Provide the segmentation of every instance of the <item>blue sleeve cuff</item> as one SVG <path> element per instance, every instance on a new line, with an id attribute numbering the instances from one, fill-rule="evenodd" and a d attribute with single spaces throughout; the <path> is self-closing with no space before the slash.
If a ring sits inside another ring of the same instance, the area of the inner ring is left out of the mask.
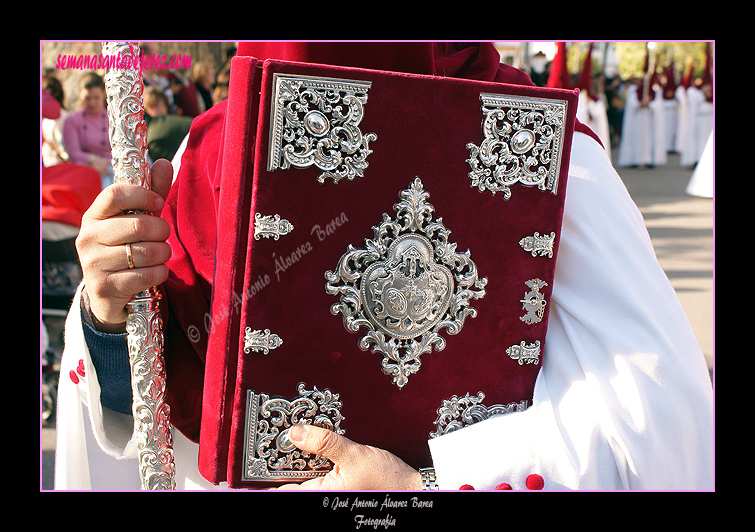
<path id="1" fill-rule="evenodd" d="M 97 375 L 101 390 L 101 402 L 102 406 L 118 412 L 130 415 L 132 414 L 132 400 L 131 375 L 128 348 L 127 333 L 115 334 L 103 333 L 95 329 L 82 314 L 82 322 L 85 340 Z"/>

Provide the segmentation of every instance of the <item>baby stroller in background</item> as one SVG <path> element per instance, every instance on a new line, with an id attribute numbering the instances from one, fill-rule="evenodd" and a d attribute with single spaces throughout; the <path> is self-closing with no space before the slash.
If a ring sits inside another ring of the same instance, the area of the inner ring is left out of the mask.
<path id="1" fill-rule="evenodd" d="M 46 424 L 54 422 L 60 362 L 63 345 L 63 332 L 66 317 L 76 290 L 82 279 L 82 272 L 75 247 L 75 240 L 78 234 L 82 216 L 101 190 L 101 180 L 98 172 L 89 167 L 68 163 L 42 168 L 41 197 L 41 310 L 41 420 Z"/>
<path id="2" fill-rule="evenodd" d="M 64 323 L 74 294 L 83 277 L 74 244 L 78 231 L 78 227 L 67 224 L 42 219 L 42 242 L 41 286 L 42 344 L 42 422 L 51 422 L 54 418 L 59 370 L 59 364 L 63 347 L 63 333 Z"/>

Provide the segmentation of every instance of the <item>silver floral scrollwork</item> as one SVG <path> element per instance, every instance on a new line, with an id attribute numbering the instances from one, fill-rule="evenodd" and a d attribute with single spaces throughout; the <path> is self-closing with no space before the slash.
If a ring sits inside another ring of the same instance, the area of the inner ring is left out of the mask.
<path id="1" fill-rule="evenodd" d="M 147 155 L 147 127 L 144 118 L 143 98 L 144 86 L 138 66 L 140 49 L 137 42 L 106 42 L 102 44 L 103 56 L 114 58 L 118 57 L 124 63 L 124 67 L 114 67 L 107 70 L 103 77 L 106 87 L 109 134 L 114 180 L 119 183 L 125 183 L 150 188 L 150 167 Z M 128 63 L 134 68 L 125 68 Z"/>
<path id="2" fill-rule="evenodd" d="M 135 298 L 130 301 L 126 324 L 128 335 L 128 348 L 132 375 L 131 380 L 133 400 L 132 411 L 135 425 L 142 489 L 149 490 L 175 490 L 175 469 L 170 418 L 170 407 L 166 400 L 167 377 L 163 356 L 163 321 L 160 309 L 160 293 L 155 289 L 151 289 L 148 296 Z"/>
<path id="3" fill-rule="evenodd" d="M 383 213 L 383 222 L 373 227 L 374 237 L 366 240 L 363 249 L 349 245 L 334 271 L 325 272 L 327 294 L 340 296 L 340 301 L 330 308 L 334 315 L 341 314 L 347 331 L 356 332 L 364 326 L 367 330 L 357 344 L 363 349 L 383 354 L 382 371 L 400 388 L 407 384 L 409 376 L 419 371 L 421 354 L 445 348 L 445 340 L 439 333 L 443 328 L 453 335 L 460 333 L 467 316 L 475 317 L 478 313 L 470 304 L 470 300 L 484 297 L 487 278 L 478 278 L 477 265 L 470 259 L 470 251 L 456 252 L 456 244 L 447 240 L 450 233 L 439 218 L 433 221 L 434 206 L 427 201 L 429 195 L 418 176 L 408 188 L 400 192 L 400 201 L 394 205 L 395 219 Z"/>
<path id="4" fill-rule="evenodd" d="M 538 232 L 534 232 L 532 236 L 526 236 L 519 241 L 520 246 L 526 251 L 531 253 L 532 257 L 541 256 L 547 256 L 552 259 L 555 236 L 555 232 L 552 232 L 548 235 L 541 236 Z"/>
<path id="5" fill-rule="evenodd" d="M 281 219 L 279 214 L 262 216 L 260 213 L 255 213 L 255 226 L 254 239 L 258 241 L 260 237 L 278 239 L 282 236 L 286 235 L 293 231 L 294 227 L 287 219 Z"/>
<path id="6" fill-rule="evenodd" d="M 483 140 L 479 146 L 471 142 L 466 145 L 470 152 L 469 163 L 471 170 L 468 175 L 472 186 L 478 188 L 481 193 L 486 190 L 495 194 L 501 192 L 505 200 L 511 197 L 511 185 L 519 183 L 556 193 L 557 189 L 566 116 L 567 102 L 560 100 L 481 93 L 483 120 L 482 126 Z"/>
<path id="7" fill-rule="evenodd" d="M 249 353 L 250 351 L 261 352 L 264 354 L 268 354 L 270 350 L 278 348 L 283 344 L 283 340 L 278 335 L 271 333 L 270 329 L 260 330 L 253 330 L 249 327 L 246 327 L 244 341 L 244 352 Z"/>
<path id="8" fill-rule="evenodd" d="M 375 133 L 362 133 L 359 126 L 364 116 L 364 111 L 371 82 L 294 75 L 275 73 L 273 81 L 274 100 L 271 109 L 270 144 L 268 156 L 268 170 L 316 167 L 323 171 L 316 180 L 323 184 L 329 177 L 336 184 L 342 179 L 352 180 L 363 175 L 368 166 L 367 157 L 373 151 L 369 149 L 369 143 L 378 139 Z"/>
<path id="9" fill-rule="evenodd" d="M 526 364 L 538 364 L 540 355 L 540 341 L 536 340 L 534 343 L 527 345 L 525 341 L 520 342 L 520 344 L 511 346 L 505 351 L 512 360 L 517 360 L 520 365 Z"/>
<path id="10" fill-rule="evenodd" d="M 523 305 L 523 309 L 528 312 L 523 316 L 519 319 L 528 324 L 539 323 L 543 318 L 546 305 L 546 301 L 543 294 L 540 291 L 540 287 L 547 286 L 547 283 L 536 278 L 524 282 L 531 289 L 524 294 L 525 299 L 519 300 Z"/>
<path id="11" fill-rule="evenodd" d="M 438 427 L 436 431 L 429 434 L 430 439 L 450 433 L 475 423 L 492 417 L 525 410 L 529 403 L 525 400 L 510 403 L 506 405 L 499 404 L 488 407 L 481 403 L 485 397 L 484 392 L 478 392 L 477 396 L 471 397 L 468 392 L 464 397 L 453 396 L 449 399 L 444 400 L 442 405 L 437 411 L 438 417 L 434 423 Z"/>
<path id="12" fill-rule="evenodd" d="M 290 440 L 288 435 L 291 427 L 297 423 L 309 424 L 329 429 L 339 434 L 345 434 L 340 425 L 344 418 L 341 413 L 342 404 L 339 395 L 326 389 L 321 391 L 315 387 L 307 391 L 305 383 L 299 383 L 297 390 L 299 395 L 292 400 L 256 393 L 251 390 L 247 390 L 247 410 L 245 430 L 243 481 L 293 481 L 310 479 L 325 475 L 332 469 L 332 462 L 319 456 L 308 453 L 297 448 Z"/>
<path id="13" fill-rule="evenodd" d="M 142 490 L 175 490 L 175 468 L 169 406 L 166 400 L 166 373 L 163 350 L 164 346 L 163 318 L 160 306 L 161 295 L 158 288 L 153 286 L 136 294 L 128 304 L 126 323 L 133 400 L 132 409 L 136 439 L 139 473 Z M 104 56 L 118 58 L 121 64 L 107 70 L 104 76 L 113 171 L 115 183 L 151 188 L 151 180 L 147 146 L 147 128 L 144 118 L 143 95 L 143 81 L 139 64 L 139 48 L 137 42 L 103 42 L 102 49 Z"/>

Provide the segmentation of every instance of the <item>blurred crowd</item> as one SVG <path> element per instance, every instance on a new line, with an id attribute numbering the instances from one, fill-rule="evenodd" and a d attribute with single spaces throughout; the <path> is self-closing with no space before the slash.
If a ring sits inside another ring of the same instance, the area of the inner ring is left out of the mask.
<path id="1" fill-rule="evenodd" d="M 106 102 L 106 89 L 103 77 L 96 71 L 83 72 L 79 80 L 77 101 L 67 107 L 63 86 L 55 69 L 43 72 L 41 98 L 41 265 L 42 417 L 44 422 L 51 422 L 55 413 L 56 395 L 61 341 L 50 337 L 47 324 L 53 324 L 53 331 L 60 331 L 56 321 L 64 319 L 76 289 L 81 282 L 82 274 L 75 246 L 83 215 L 101 191 L 113 182 L 113 173 Z M 151 162 L 160 158 L 172 160 L 186 136 L 193 118 L 227 98 L 231 58 L 235 55 L 235 47 L 226 50 L 226 61 L 220 67 L 205 61 L 196 61 L 187 71 L 152 69 L 143 71 L 144 91 L 143 99 L 148 142 L 148 156 Z M 159 54 L 158 43 L 143 43 L 144 53 Z"/>
<path id="2" fill-rule="evenodd" d="M 42 86 L 42 166 L 46 169 L 62 164 L 86 166 L 100 174 L 102 189 L 113 181 L 107 117 L 105 85 L 103 77 L 94 71 L 86 72 L 79 81 L 79 97 L 74 109 L 66 109 L 63 87 L 54 68 L 43 73 Z M 148 155 L 152 161 L 161 158 L 172 159 L 189 129 L 192 119 L 227 97 L 231 58 L 235 53 L 235 47 L 226 51 L 226 62 L 219 68 L 207 61 L 197 61 L 186 71 L 163 69 L 148 69 L 143 71 L 145 120 L 148 128 Z M 159 54 L 159 49 L 151 49 L 160 43 L 143 43 L 143 51 L 147 54 Z"/>
<path id="3" fill-rule="evenodd" d="M 552 60 L 546 63 L 542 54 L 533 58 L 528 73 L 536 85 L 556 88 L 581 89 L 577 118 L 597 132 L 616 168 L 666 165 L 667 154 L 678 153 L 681 165 L 692 169 L 702 160 L 706 146 L 710 147 L 713 127 L 712 64 L 708 42 L 708 59 L 701 75 L 693 78 L 693 66 L 679 79 L 673 64 L 649 66 L 649 51 L 646 57 L 644 74 L 635 78 L 607 77 L 605 72 L 592 73 L 592 43 L 578 73 L 570 74 L 566 65 L 566 43 L 559 42 Z M 42 87 L 42 180 L 41 193 L 43 236 L 55 240 L 76 234 L 83 214 L 102 189 L 113 182 L 104 78 L 94 71 L 86 72 L 80 77 L 78 102 L 66 108 L 62 85 L 55 70 L 43 72 Z M 193 118 L 227 98 L 230 75 L 230 62 L 236 50 L 229 47 L 223 64 L 218 66 L 205 61 L 194 62 L 188 70 L 149 69 L 143 70 L 145 120 L 147 125 L 148 153 L 151 162 L 161 157 L 171 160 L 186 137 Z M 159 43 L 143 43 L 144 54 L 160 54 Z"/>
<path id="4" fill-rule="evenodd" d="M 41 182 L 42 296 L 43 316 L 53 309 L 66 309 L 81 278 L 74 242 L 84 213 L 103 189 L 114 182 L 108 122 L 106 89 L 103 77 L 96 71 L 83 71 L 78 84 L 78 98 L 67 98 L 57 70 L 51 69 L 42 74 L 41 109 Z M 228 48 L 224 63 L 219 67 L 207 61 L 193 62 L 190 69 L 183 71 L 164 69 L 143 70 L 145 120 L 147 127 L 148 156 L 151 162 L 161 158 L 172 160 L 187 135 L 193 118 L 227 98 L 231 58 L 235 55 L 235 48 Z M 158 43 L 143 43 L 143 53 L 159 54 Z M 69 99 L 77 100 L 67 106 Z"/>
<path id="5" fill-rule="evenodd" d="M 592 43 L 584 58 L 581 71 L 575 75 L 570 73 L 566 63 L 567 44 L 559 41 L 553 60 L 545 64 L 543 54 L 534 60 L 530 76 L 537 85 L 558 88 L 581 89 L 577 118 L 592 128 L 601 139 L 610 156 L 616 150 L 615 167 L 653 167 L 667 164 L 669 154 L 679 154 L 679 165 L 693 170 L 702 159 L 706 148 L 711 149 L 713 129 L 713 81 L 711 45 L 706 43 L 706 64 L 695 76 L 696 65 L 689 63 L 688 70 L 680 75 L 672 58 L 664 65 L 651 60 L 650 49 L 646 50 L 643 74 L 625 79 L 619 76 L 608 77 L 605 72 L 592 73 Z"/>
<path id="6" fill-rule="evenodd" d="M 528 73 L 537 86 L 581 89 L 578 118 L 597 133 L 616 166 L 656 166 L 665 164 L 668 153 L 678 153 L 682 166 L 694 168 L 700 159 L 713 130 L 712 78 L 709 44 L 709 62 L 698 77 L 692 77 L 694 64 L 680 79 L 673 64 L 649 67 L 647 57 L 644 74 L 636 78 L 607 77 L 605 72 L 592 73 L 592 44 L 584 60 L 581 72 L 571 75 L 566 66 L 566 43 L 558 42 L 555 58 L 547 64 L 542 53 L 532 59 Z M 43 218 L 66 207 L 59 202 L 77 197 L 71 217 L 76 218 L 99 191 L 113 181 L 104 79 L 94 71 L 85 73 L 80 79 L 78 106 L 74 109 L 66 108 L 62 85 L 53 69 L 42 74 L 42 111 Z M 148 154 L 152 161 L 160 158 L 173 159 L 187 133 L 192 119 L 227 97 L 231 60 L 236 48 L 226 50 L 225 63 L 219 66 L 203 61 L 194 62 L 189 70 L 149 69 L 143 71 L 145 116 L 148 132 Z M 160 54 L 159 43 L 143 43 L 145 54 Z M 65 182 L 69 183 L 70 190 L 60 191 Z"/>

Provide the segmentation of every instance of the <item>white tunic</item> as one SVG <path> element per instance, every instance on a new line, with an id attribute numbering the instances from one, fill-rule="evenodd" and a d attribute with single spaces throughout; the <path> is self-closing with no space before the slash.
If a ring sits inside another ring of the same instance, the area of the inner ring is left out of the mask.
<path id="1" fill-rule="evenodd" d="M 604 147 L 609 160 L 611 156 L 611 146 L 610 131 L 607 113 L 607 107 L 604 99 L 599 97 L 597 100 L 592 100 L 585 90 L 579 94 L 577 114 L 577 120 L 589 127 L 597 135 Z"/>
<path id="2" fill-rule="evenodd" d="M 703 92 L 699 89 L 695 87 L 691 87 L 687 90 L 688 102 L 687 139 L 685 143 L 684 149 L 681 153 L 680 164 L 684 166 L 692 166 L 699 161 L 712 130 L 713 130 L 713 103 L 707 101 Z"/>
<path id="3" fill-rule="evenodd" d="M 619 167 L 646 165 L 652 165 L 659 166 L 667 163 L 667 151 L 664 107 L 661 88 L 656 90 L 654 99 L 650 101 L 648 107 L 643 107 L 637 97 L 637 86 L 631 85 L 627 91 L 617 163 Z"/>
<path id="4" fill-rule="evenodd" d="M 520 490 L 530 472 L 542 475 L 547 489 L 662 489 L 707 490 L 713 488 L 713 422 L 712 389 L 703 355 L 672 287 L 657 262 L 641 216 L 603 150 L 594 140 L 581 133 L 574 134 L 562 236 L 552 295 L 549 327 L 543 350 L 543 366 L 536 381 L 533 405 L 528 410 L 493 418 L 429 441 L 441 489 L 456 490 L 464 483 L 479 489 L 491 489 L 503 481 Z M 83 340 L 77 294 L 67 324 L 59 391 L 56 489 L 139 489 L 131 418 L 102 409 L 99 402 L 99 385 Z M 212 489 L 197 473 L 197 446 L 174 430 L 177 489 Z M 82 359 L 86 376 L 75 385 L 68 375 Z"/>
<path id="5" fill-rule="evenodd" d="M 492 418 L 429 442 L 441 488 L 456 489 L 465 482 L 479 489 L 491 489 L 503 481 L 518 489 L 525 489 L 525 477 L 534 472 L 544 477 L 546 489 L 610 490 L 617 489 L 658 490 L 713 490 L 713 421 L 712 386 L 702 352 L 672 287 L 657 262 L 643 220 L 620 179 L 598 146 L 582 135 L 575 135 L 548 331 L 543 352 L 543 366 L 537 380 L 532 408 L 525 411 Z"/>
<path id="6" fill-rule="evenodd" d="M 690 179 L 685 191 L 689 195 L 708 198 L 714 198 L 714 178 L 715 172 L 714 149 L 714 133 L 711 131 L 703 151 Z"/>
<path id="7" fill-rule="evenodd" d="M 678 86 L 676 91 L 677 111 L 677 123 L 676 128 L 675 151 L 679 153 L 683 153 L 687 144 L 689 136 L 689 104 L 687 90 L 683 85 Z"/>
<path id="8" fill-rule="evenodd" d="M 665 125 L 666 143 L 667 152 L 672 152 L 676 151 L 677 140 L 678 110 L 678 103 L 675 97 L 671 99 L 664 99 L 663 104 Z"/>

